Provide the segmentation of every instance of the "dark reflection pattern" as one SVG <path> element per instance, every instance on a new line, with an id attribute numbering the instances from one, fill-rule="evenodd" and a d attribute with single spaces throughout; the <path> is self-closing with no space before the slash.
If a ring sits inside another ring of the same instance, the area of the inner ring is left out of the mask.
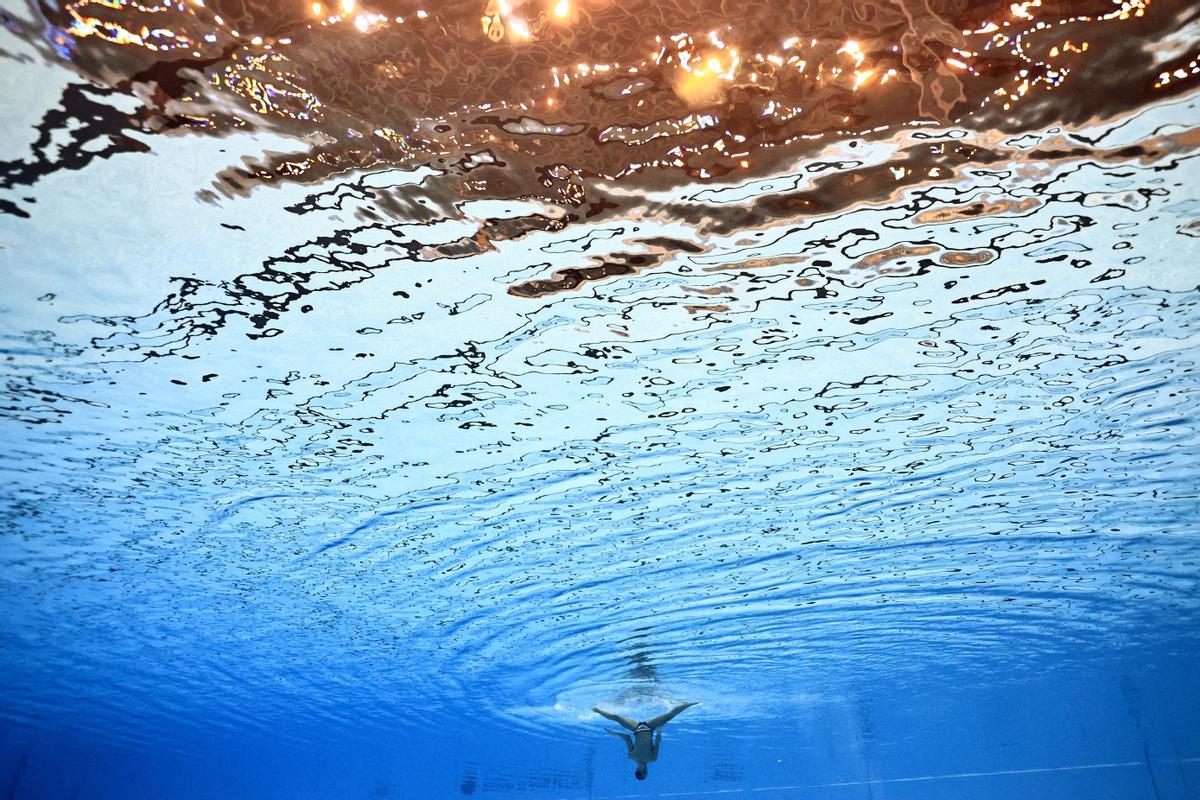
<path id="1" fill-rule="evenodd" d="M 592 706 L 662 708 L 684 698 L 704 704 L 672 725 L 730 724 L 805 707 L 808 685 L 850 699 L 874 673 L 895 678 L 1033 658 L 1065 664 L 1132 641 L 1151 654 L 1196 639 L 1197 335 L 1197 7 L 1184 3 L 613 3 L 224 3 L 85 2 L 5 12 L 0 53 L 35 101 L 13 104 L 0 174 L 4 269 L 0 319 L 4 550 L 0 553 L 5 727 L 98 729 L 131 746 L 154 740 L 166 720 L 223 732 L 269 731 L 283 742 L 312 735 L 283 724 L 301 706 L 316 727 L 377 724 L 426 732 L 485 717 L 535 744 L 587 734 Z M 500 764 L 456 753 L 459 794 L 590 793 L 594 769 Z M 698 773 L 716 791 L 753 782 L 732 755 Z M 865 753 L 872 737 L 869 714 L 847 702 L 844 730 Z M 372 796 L 409 796 L 403 783 L 379 782 Z"/>
<path id="2" fill-rule="evenodd" d="M 596 179 L 666 187 L 692 180 L 771 172 L 836 140 L 857 135 L 871 139 L 917 121 L 1015 132 L 1124 113 L 1152 96 L 1188 90 L 1200 68 L 1186 33 L 1198 15 L 1194 4 L 1172 0 L 1081 1 L 1070 3 L 863 2 L 844 4 L 745 2 L 732 9 L 723 3 L 614 2 L 606 0 L 480 2 L 460 0 L 425 8 L 409 0 L 322 2 L 78 2 L 6 14 L 6 25 L 47 57 L 60 58 L 103 89 L 73 84 L 43 122 L 33 158 L 4 163 L 3 189 L 29 184 L 45 174 L 143 146 L 131 132 L 227 135 L 250 128 L 277 131 L 296 143 L 290 153 L 262 153 L 220 173 L 205 194 L 212 199 L 290 181 L 313 183 L 362 168 L 428 168 L 438 176 L 430 186 L 442 198 L 539 198 L 593 217 L 609 204 Z M 134 100 L 134 109 L 119 111 L 99 99 L 116 91 Z M 52 131 L 71 137 L 66 149 L 49 146 Z M 5 211 L 21 214 L 21 204 L 7 200 Z"/>

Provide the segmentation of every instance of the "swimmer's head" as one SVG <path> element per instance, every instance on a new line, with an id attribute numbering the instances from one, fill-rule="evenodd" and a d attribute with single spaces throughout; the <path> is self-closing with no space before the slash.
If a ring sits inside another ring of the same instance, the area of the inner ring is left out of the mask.
<path id="1" fill-rule="evenodd" d="M 646 765 L 638 765 L 635 771 L 635 777 L 639 780 L 645 780 L 647 776 L 648 772 Z"/>

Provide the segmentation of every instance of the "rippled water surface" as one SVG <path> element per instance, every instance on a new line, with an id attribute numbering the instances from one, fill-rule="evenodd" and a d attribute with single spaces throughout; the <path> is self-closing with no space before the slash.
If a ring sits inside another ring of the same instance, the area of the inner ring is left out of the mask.
<path id="1" fill-rule="evenodd" d="M 1197 417 L 1200 341 L 1200 6 L 1179 0 L 744 2 L 509 0 L 280 2 L 261 0 L 0 0 L 0 442 L 0 790 L 5 798 L 611 798 L 624 797 L 905 798 L 1200 798 L 1200 435 Z M 644 720 L 683 700 L 701 703 L 671 722 L 644 784 L 593 705 Z"/>

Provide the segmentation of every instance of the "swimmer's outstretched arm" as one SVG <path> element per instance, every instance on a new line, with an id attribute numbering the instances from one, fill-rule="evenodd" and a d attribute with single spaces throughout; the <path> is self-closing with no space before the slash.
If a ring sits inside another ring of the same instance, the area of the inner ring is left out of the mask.
<path id="1" fill-rule="evenodd" d="M 662 735 L 662 729 L 658 727 L 655 732 L 651 750 L 651 760 L 653 761 L 657 760 L 660 750 Z"/>
<path id="2" fill-rule="evenodd" d="M 632 754 L 634 747 L 634 741 L 629 735 L 610 729 L 605 728 L 605 731 L 624 740 L 628 753 Z"/>
<path id="3" fill-rule="evenodd" d="M 621 725 L 628 730 L 633 731 L 637 730 L 637 723 L 633 721 L 615 714 L 603 710 L 598 707 L 594 707 L 593 711 L 598 714 Z"/>
<path id="4" fill-rule="evenodd" d="M 678 705 L 666 713 L 649 720 L 647 724 L 652 728 L 657 728 L 669 721 L 686 709 L 698 704 L 697 702 L 691 702 Z"/>

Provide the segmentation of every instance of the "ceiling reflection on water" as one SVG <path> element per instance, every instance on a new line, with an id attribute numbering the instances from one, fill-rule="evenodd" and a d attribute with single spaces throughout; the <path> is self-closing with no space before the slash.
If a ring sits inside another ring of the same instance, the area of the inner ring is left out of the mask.
<path id="1" fill-rule="evenodd" d="M 690 180 L 765 173 L 843 137 L 888 135 L 905 125 L 958 123 L 1011 132 L 1114 115 L 1153 97 L 1188 90 L 1196 74 L 1195 6 L 1183 2 L 964 3 L 740 3 L 735 11 L 716 3 L 518 2 L 414 4 L 161 2 L 85 2 L 43 7 L 45 22 L 13 12 L 8 26 L 49 56 L 55 51 L 98 85 L 72 93 L 66 108 L 85 129 L 101 115 L 112 153 L 141 148 L 136 131 L 226 134 L 249 127 L 278 130 L 298 140 L 290 153 L 262 153 L 215 176 L 209 199 L 288 181 L 317 182 L 360 167 L 428 166 L 442 173 L 436 184 L 454 197 L 541 198 L 595 216 L 615 201 L 594 184 L 638 177 L 637 185 L 671 186 Z M 67 146 L 62 154 L 8 166 L 10 183 L 27 184 L 46 171 L 87 162 L 96 152 Z M 112 89 L 138 98 L 133 113 L 112 116 L 99 98 Z M 911 175 L 925 180 L 934 164 L 919 164 Z"/>
<path id="2" fill-rule="evenodd" d="M 0 578 L 11 615 L 2 624 L 3 721 L 14 729 L 91 730 L 136 747 L 179 727 L 237 737 L 263 731 L 309 748 L 326 726 L 459 735 L 467 720 L 552 745 L 586 739 L 590 708 L 704 701 L 668 742 L 687 754 L 689 733 L 729 724 L 723 743 L 753 739 L 770 713 L 820 721 L 884 783 L 908 774 L 1042 766 L 1051 734 L 1025 731 L 1022 750 L 961 718 L 939 720 L 997 763 L 943 764 L 928 730 L 882 739 L 867 724 L 896 713 L 897 701 L 873 705 L 878 684 L 966 705 L 969 691 L 1095 667 L 1128 695 L 1166 690 L 1145 675 L 1195 661 L 1197 301 L 1198 7 L 1183 2 L 871 3 L 450 2 L 187 3 L 86 2 L 6 9 L 0 45 L 11 103 L 0 154 L 5 538 Z M 590 790 L 611 764 L 589 749 L 586 769 L 500 765 L 484 752 L 445 758 L 460 794 Z M 1116 712 L 1063 763 L 1128 763 Z M 715 785 L 757 785 L 767 767 L 726 753 L 696 774 Z M 1175 734 L 1176 760 L 1196 753 L 1192 728 Z M 1170 761 L 1147 721 L 1148 762 Z"/>

